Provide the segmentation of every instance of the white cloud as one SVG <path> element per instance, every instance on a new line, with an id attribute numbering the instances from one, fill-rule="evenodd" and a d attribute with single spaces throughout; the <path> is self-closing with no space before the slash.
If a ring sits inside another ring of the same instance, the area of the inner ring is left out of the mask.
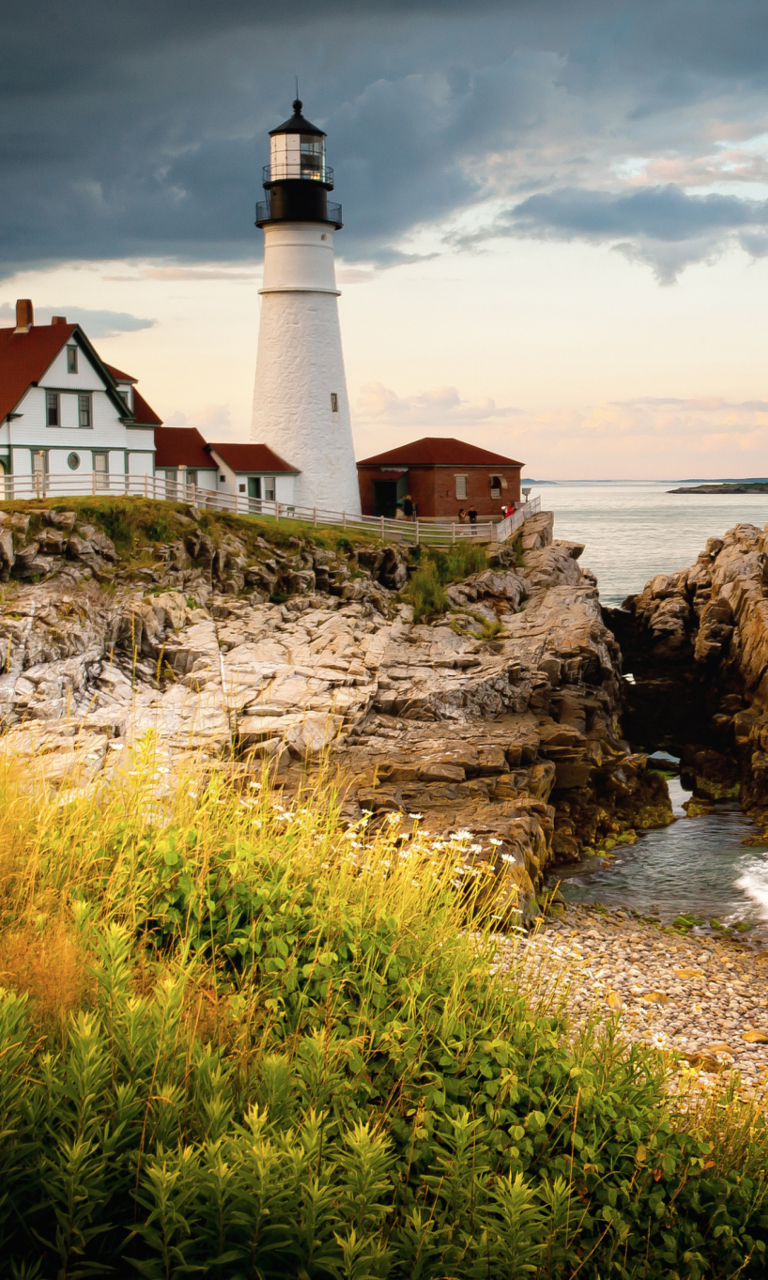
<path id="1" fill-rule="evenodd" d="M 427 391 L 402 397 L 379 382 L 374 381 L 363 385 L 353 409 L 354 422 L 361 424 L 377 423 L 394 427 L 411 426 L 425 428 L 471 427 L 494 420 L 503 420 L 520 413 L 514 408 L 497 406 L 494 399 L 487 396 L 472 400 L 463 400 L 455 386 L 437 387 Z"/>

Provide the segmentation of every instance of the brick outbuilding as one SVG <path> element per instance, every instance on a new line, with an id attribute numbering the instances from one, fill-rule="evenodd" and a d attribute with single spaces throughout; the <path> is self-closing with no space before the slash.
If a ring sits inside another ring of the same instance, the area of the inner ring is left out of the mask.
<path id="1" fill-rule="evenodd" d="M 357 465 L 363 515 L 393 517 L 397 503 L 408 494 L 416 505 L 419 518 L 456 519 L 460 508 L 476 507 L 479 520 L 500 519 L 503 506 L 519 503 L 521 499 L 520 486 L 522 463 L 454 438 L 426 437 L 361 461 Z"/>

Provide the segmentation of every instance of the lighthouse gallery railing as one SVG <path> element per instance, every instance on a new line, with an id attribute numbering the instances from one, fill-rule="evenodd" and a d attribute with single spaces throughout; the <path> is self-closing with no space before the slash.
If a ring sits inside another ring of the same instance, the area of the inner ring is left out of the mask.
<path id="1" fill-rule="evenodd" d="M 118 473 L 94 472 L 76 476 L 37 473 L 30 475 L 5 475 L 0 481 L 0 491 L 5 501 L 97 495 L 131 496 L 161 501 L 185 502 L 199 509 L 226 511 L 281 522 L 298 522 L 314 526 L 330 526 L 365 531 L 405 544 L 443 546 L 461 541 L 506 542 L 529 518 L 540 511 L 540 498 L 535 498 L 519 506 L 510 516 L 498 521 L 486 521 L 473 524 L 433 520 L 399 520 L 314 508 L 241 494 L 221 493 L 199 487 L 182 479 L 170 480 L 158 475 L 129 475 Z"/>

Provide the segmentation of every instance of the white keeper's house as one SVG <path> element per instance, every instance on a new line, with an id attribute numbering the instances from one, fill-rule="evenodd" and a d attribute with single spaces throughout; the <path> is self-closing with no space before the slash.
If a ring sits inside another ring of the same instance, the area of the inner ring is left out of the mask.
<path id="1" fill-rule="evenodd" d="M 9 496 L 26 485 L 44 493 L 88 493 L 95 490 L 171 497 L 183 496 L 182 483 L 226 498 L 249 498 L 286 507 L 292 505 L 298 469 L 263 443 L 207 442 L 194 427 L 167 427 L 138 391 L 137 379 L 102 360 L 80 326 L 58 315 L 47 325 L 36 325 L 31 300 L 17 301 L 15 327 L 0 328 L 0 492 L 4 476 Z M 145 481 L 155 477 L 168 483 L 147 489 Z"/>
<path id="2" fill-rule="evenodd" d="M 136 379 L 103 362 L 78 324 L 67 323 L 66 317 L 53 317 L 51 325 L 35 325 L 32 302 L 20 299 L 16 309 L 16 327 L 0 329 L 0 466 L 5 474 L 29 478 L 37 472 L 52 476 L 71 476 L 99 473 L 139 476 L 154 474 L 154 430 L 162 422 L 138 392 Z"/>

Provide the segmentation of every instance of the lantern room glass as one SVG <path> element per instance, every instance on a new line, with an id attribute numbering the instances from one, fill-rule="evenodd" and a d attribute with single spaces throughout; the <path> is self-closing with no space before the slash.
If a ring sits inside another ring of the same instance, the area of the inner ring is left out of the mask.
<path id="1" fill-rule="evenodd" d="M 324 139 L 315 135 L 300 135 L 300 155 L 301 177 L 322 180 L 324 175 Z"/>

